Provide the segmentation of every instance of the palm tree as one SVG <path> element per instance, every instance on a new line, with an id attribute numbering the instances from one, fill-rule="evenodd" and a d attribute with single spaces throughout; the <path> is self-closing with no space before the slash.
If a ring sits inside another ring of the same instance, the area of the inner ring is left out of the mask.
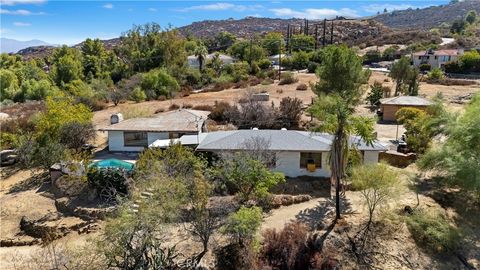
<path id="1" fill-rule="evenodd" d="M 315 84 L 314 90 L 319 96 L 309 110 L 310 113 L 320 121 L 320 124 L 313 128 L 314 131 L 320 131 L 335 134 L 331 148 L 330 167 L 331 165 L 331 180 L 335 185 L 336 209 L 336 219 L 341 218 L 340 199 L 340 189 L 342 180 L 345 178 L 345 173 L 348 157 L 349 149 L 353 146 L 350 140 L 350 135 L 357 135 L 367 143 L 371 143 L 374 139 L 373 126 L 375 120 L 364 117 L 354 115 L 355 110 L 355 106 L 359 104 L 361 96 L 363 92 L 363 85 L 367 83 L 370 72 L 362 70 L 361 61 L 354 51 L 342 45 L 343 46 L 330 46 L 326 48 L 322 65 L 318 68 L 317 75 L 321 80 Z"/>
<path id="2" fill-rule="evenodd" d="M 203 64 L 205 60 L 206 56 L 208 53 L 208 51 L 206 47 L 202 44 L 198 46 L 197 46 L 194 52 L 194 53 L 198 60 L 199 64 L 199 67 L 200 73 L 203 69 Z"/>

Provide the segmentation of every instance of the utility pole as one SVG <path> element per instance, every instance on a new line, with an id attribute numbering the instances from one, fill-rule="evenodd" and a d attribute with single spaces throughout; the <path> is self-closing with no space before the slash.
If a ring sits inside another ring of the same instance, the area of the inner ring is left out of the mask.
<path id="1" fill-rule="evenodd" d="M 317 50 L 318 44 L 318 24 L 315 24 L 315 50 Z"/>
<path id="2" fill-rule="evenodd" d="M 326 19 L 325 17 L 323 24 L 323 36 L 322 43 L 322 47 L 325 47 L 326 43 Z"/>
<path id="3" fill-rule="evenodd" d="M 254 39 L 250 38 L 249 58 L 249 63 L 251 69 L 252 61 L 252 48 L 253 40 Z"/>
<path id="4" fill-rule="evenodd" d="M 279 43 L 279 81 L 281 78 L 281 53 L 282 55 L 281 46 L 281 40 Z"/>
<path id="5" fill-rule="evenodd" d="M 334 20 L 332 20 L 331 27 L 331 33 L 330 44 L 333 44 L 333 36 L 334 24 Z"/>
<path id="6" fill-rule="evenodd" d="M 287 35 L 286 44 L 286 48 L 288 48 L 290 43 L 290 24 L 288 24 L 287 27 Z"/>

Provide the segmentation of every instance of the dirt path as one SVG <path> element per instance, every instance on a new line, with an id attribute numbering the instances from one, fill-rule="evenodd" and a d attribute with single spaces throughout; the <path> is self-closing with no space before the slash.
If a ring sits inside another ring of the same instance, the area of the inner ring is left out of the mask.
<path id="1" fill-rule="evenodd" d="M 278 230 L 283 228 L 285 224 L 289 223 L 291 221 L 300 221 L 313 224 L 315 220 L 319 220 L 326 215 L 326 214 L 321 214 L 318 210 L 323 207 L 321 203 L 325 203 L 327 199 L 323 198 L 315 198 L 311 200 L 303 203 L 301 203 L 288 206 L 283 206 L 277 209 L 272 210 L 269 214 L 265 217 L 261 227 L 261 231 L 268 229 L 274 229 Z M 327 213 L 328 215 L 328 210 L 331 210 L 327 208 Z"/>

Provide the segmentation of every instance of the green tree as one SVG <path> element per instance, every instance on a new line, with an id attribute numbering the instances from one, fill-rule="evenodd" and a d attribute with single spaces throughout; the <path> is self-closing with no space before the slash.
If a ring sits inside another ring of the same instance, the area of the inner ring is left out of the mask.
<path id="1" fill-rule="evenodd" d="M 480 54 L 477 50 L 473 50 L 468 52 L 467 52 L 462 55 L 459 60 L 461 64 L 461 68 L 465 71 L 474 72 L 480 72 Z"/>
<path id="2" fill-rule="evenodd" d="M 385 207 L 389 200 L 394 198 L 400 192 L 400 185 L 398 175 L 397 173 L 384 164 L 371 164 L 367 165 L 361 165 L 353 168 L 351 174 L 350 179 L 355 190 L 360 190 L 360 192 L 364 198 L 368 209 L 369 218 L 366 227 L 368 230 L 372 222 L 375 211 L 380 207 Z"/>
<path id="3" fill-rule="evenodd" d="M 92 112 L 83 104 L 73 104 L 72 100 L 67 98 L 56 100 L 52 98 L 47 98 L 46 103 L 46 110 L 39 114 L 36 120 L 37 122 L 36 128 L 39 135 L 47 135 L 52 138 L 58 138 L 61 127 L 67 123 L 76 122 L 82 124 L 86 124 L 90 123 L 93 116 Z"/>
<path id="4" fill-rule="evenodd" d="M 292 68 L 298 70 L 305 69 L 308 67 L 310 55 L 306 52 L 304 51 L 300 51 L 298 52 L 294 52 L 291 58 L 292 64 Z"/>
<path id="5" fill-rule="evenodd" d="M 406 57 L 402 57 L 400 60 L 396 61 L 392 66 L 389 76 L 396 82 L 395 93 L 394 95 L 397 96 L 401 93 L 413 93 L 418 92 L 418 83 L 417 78 L 418 74 L 418 70 L 410 65 L 410 59 Z"/>
<path id="6" fill-rule="evenodd" d="M 477 16 L 477 14 L 475 10 L 472 10 L 468 12 L 465 18 L 465 21 L 469 23 L 469 24 L 473 24 L 476 20 Z"/>
<path id="7" fill-rule="evenodd" d="M 294 35 L 291 37 L 289 46 L 290 46 L 292 51 L 305 51 L 307 52 L 312 51 L 314 50 L 315 42 L 315 38 L 309 35 L 300 34 L 296 34 L 298 35 Z"/>
<path id="8" fill-rule="evenodd" d="M 6 99 L 12 99 L 16 92 L 18 91 L 19 87 L 19 83 L 15 73 L 10 70 L 6 69 L 0 69 L 0 101 L 2 101 Z"/>
<path id="9" fill-rule="evenodd" d="M 453 21 L 450 31 L 453 33 L 460 34 L 463 32 L 466 26 L 466 24 L 464 20 L 460 19 Z"/>
<path id="10" fill-rule="evenodd" d="M 51 97 L 60 95 L 58 88 L 52 84 L 49 80 L 44 79 L 38 80 L 29 79 L 29 80 L 22 82 L 21 90 L 24 94 L 25 99 L 30 100 L 44 100 L 49 96 Z"/>
<path id="11" fill-rule="evenodd" d="M 340 199 L 340 194 L 341 182 L 345 177 L 345 171 L 350 147 L 349 136 L 355 134 L 359 136 L 368 143 L 372 142 L 374 138 L 373 131 L 373 119 L 356 116 L 354 114 L 355 106 L 359 104 L 362 93 L 362 85 L 366 83 L 367 72 L 363 70 L 361 61 L 354 51 L 342 45 L 343 46 L 328 46 L 324 51 L 324 59 L 321 65 L 317 70 L 317 75 L 321 80 L 314 85 L 313 89 L 319 96 L 309 110 L 311 114 L 322 122 L 314 129 L 328 132 L 334 134 L 330 162 L 332 183 L 336 184 L 336 219 L 340 218 L 341 214 Z"/>
<path id="12" fill-rule="evenodd" d="M 138 71 L 143 72 L 160 67 L 163 67 L 172 72 L 182 70 L 185 66 L 186 62 L 185 39 L 181 38 L 177 30 L 168 28 L 163 30 L 157 23 L 149 23 L 140 26 L 136 25 L 130 30 L 123 34 L 121 38 L 121 45 L 114 49 L 119 57 L 128 63 L 130 71 L 136 72 Z"/>
<path id="13" fill-rule="evenodd" d="M 98 39 L 93 39 L 87 38 L 83 43 L 81 48 L 83 69 L 84 77 L 90 80 L 94 78 L 98 78 L 106 75 L 107 55 L 104 47 L 102 42 Z"/>
<path id="14" fill-rule="evenodd" d="M 480 200 L 480 154 L 480 143 L 480 116 L 480 95 L 476 94 L 466 107 L 464 112 L 459 118 L 449 122 L 446 126 L 444 133 L 446 136 L 446 141 L 439 146 L 431 149 L 420 159 L 419 164 L 420 168 L 424 170 L 434 170 L 441 173 L 445 176 L 444 179 L 447 183 L 460 186 L 466 191 L 472 191 Z"/>
<path id="15" fill-rule="evenodd" d="M 381 98 L 382 100 L 384 93 L 384 88 L 381 82 L 375 81 L 373 85 L 370 85 L 370 91 L 367 96 L 366 98 L 368 102 L 369 102 L 371 106 L 378 106 L 380 101 Z"/>
<path id="16" fill-rule="evenodd" d="M 160 96 L 172 97 L 180 88 L 176 79 L 169 75 L 165 69 L 155 69 L 143 74 L 141 83 L 141 87 L 147 96 L 147 99 L 156 99 Z"/>
<path id="17" fill-rule="evenodd" d="M 261 199 L 267 197 L 271 188 L 284 181 L 284 175 L 280 173 L 271 171 L 260 161 L 253 158 L 247 153 L 236 153 L 232 154 L 227 154 L 223 156 L 221 162 L 217 166 L 218 172 L 221 178 L 237 190 L 237 195 L 240 201 L 244 203 L 251 199 Z"/>
<path id="18" fill-rule="evenodd" d="M 203 70 L 203 66 L 207 56 L 208 52 L 207 48 L 202 44 L 197 46 L 194 52 L 195 57 L 196 56 L 199 63 L 199 71 L 202 72 Z"/>
<path id="19" fill-rule="evenodd" d="M 211 60 L 207 62 L 207 67 L 211 68 L 215 71 L 217 75 L 221 75 L 220 74 L 222 70 L 223 62 L 220 57 L 220 55 L 217 51 L 213 56 Z"/>
<path id="20" fill-rule="evenodd" d="M 75 80 L 83 79 L 83 73 L 82 58 L 80 53 L 77 49 L 69 47 L 65 45 L 61 47 L 54 50 L 52 57 L 52 66 L 50 74 L 53 80 L 59 87 L 63 87 L 64 85 L 69 83 Z"/>
<path id="21" fill-rule="evenodd" d="M 282 33 L 276 32 L 269 32 L 264 38 L 262 42 L 262 46 L 266 51 L 268 55 L 275 55 L 280 54 L 280 53 L 283 49 L 285 45 L 284 39 Z"/>

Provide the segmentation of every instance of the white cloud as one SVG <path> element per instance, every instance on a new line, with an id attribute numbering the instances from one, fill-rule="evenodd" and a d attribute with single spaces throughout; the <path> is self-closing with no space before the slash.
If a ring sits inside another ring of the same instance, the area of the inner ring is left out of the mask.
<path id="1" fill-rule="evenodd" d="M 411 8 L 413 9 L 425 7 L 426 6 L 416 6 L 408 4 L 369 4 L 371 5 L 363 6 L 362 8 L 363 10 L 371 13 L 375 13 L 378 11 L 383 12 L 385 8 L 386 9 L 390 12 L 390 11 L 397 10 L 403 10 Z"/>
<path id="2" fill-rule="evenodd" d="M 13 25 L 19 27 L 24 27 L 31 26 L 31 23 L 19 22 L 14 22 Z"/>
<path id="3" fill-rule="evenodd" d="M 11 15 L 20 15 L 24 16 L 37 15 L 45 15 L 45 13 L 43 12 L 32 12 L 28 10 L 18 9 L 19 10 L 14 10 L 0 9 L 0 14 Z"/>
<path id="4" fill-rule="evenodd" d="M 0 28 L 0 34 L 4 34 L 11 33 L 11 30 L 6 28 Z"/>
<path id="5" fill-rule="evenodd" d="M 148 8 L 148 11 L 153 12 L 159 11 L 155 8 Z"/>
<path id="6" fill-rule="evenodd" d="M 110 3 L 106 3 L 108 4 L 104 4 L 102 7 L 106 9 L 113 9 L 114 5 Z"/>
<path id="7" fill-rule="evenodd" d="M 10 6 L 20 4 L 41 4 L 46 2 L 46 0 L 0 0 L 0 4 L 5 5 L 6 5 Z"/>
<path id="8" fill-rule="evenodd" d="M 230 10 L 238 12 L 249 11 L 254 11 L 258 10 L 263 9 L 263 5 L 238 5 L 230 3 L 213 3 L 215 4 L 210 4 L 193 6 L 178 10 L 178 11 L 185 12 L 197 10 L 210 11 L 221 11 Z"/>
<path id="9" fill-rule="evenodd" d="M 295 10 L 288 8 L 279 8 L 277 9 L 270 9 L 276 16 L 281 17 L 286 17 L 290 18 L 292 17 L 297 18 L 316 19 L 333 18 L 337 16 L 354 17 L 359 17 L 359 14 L 355 10 L 348 8 L 344 8 L 336 10 L 334 9 L 325 9 L 327 8 L 320 9 L 316 9 L 312 8 L 301 10 Z"/>

